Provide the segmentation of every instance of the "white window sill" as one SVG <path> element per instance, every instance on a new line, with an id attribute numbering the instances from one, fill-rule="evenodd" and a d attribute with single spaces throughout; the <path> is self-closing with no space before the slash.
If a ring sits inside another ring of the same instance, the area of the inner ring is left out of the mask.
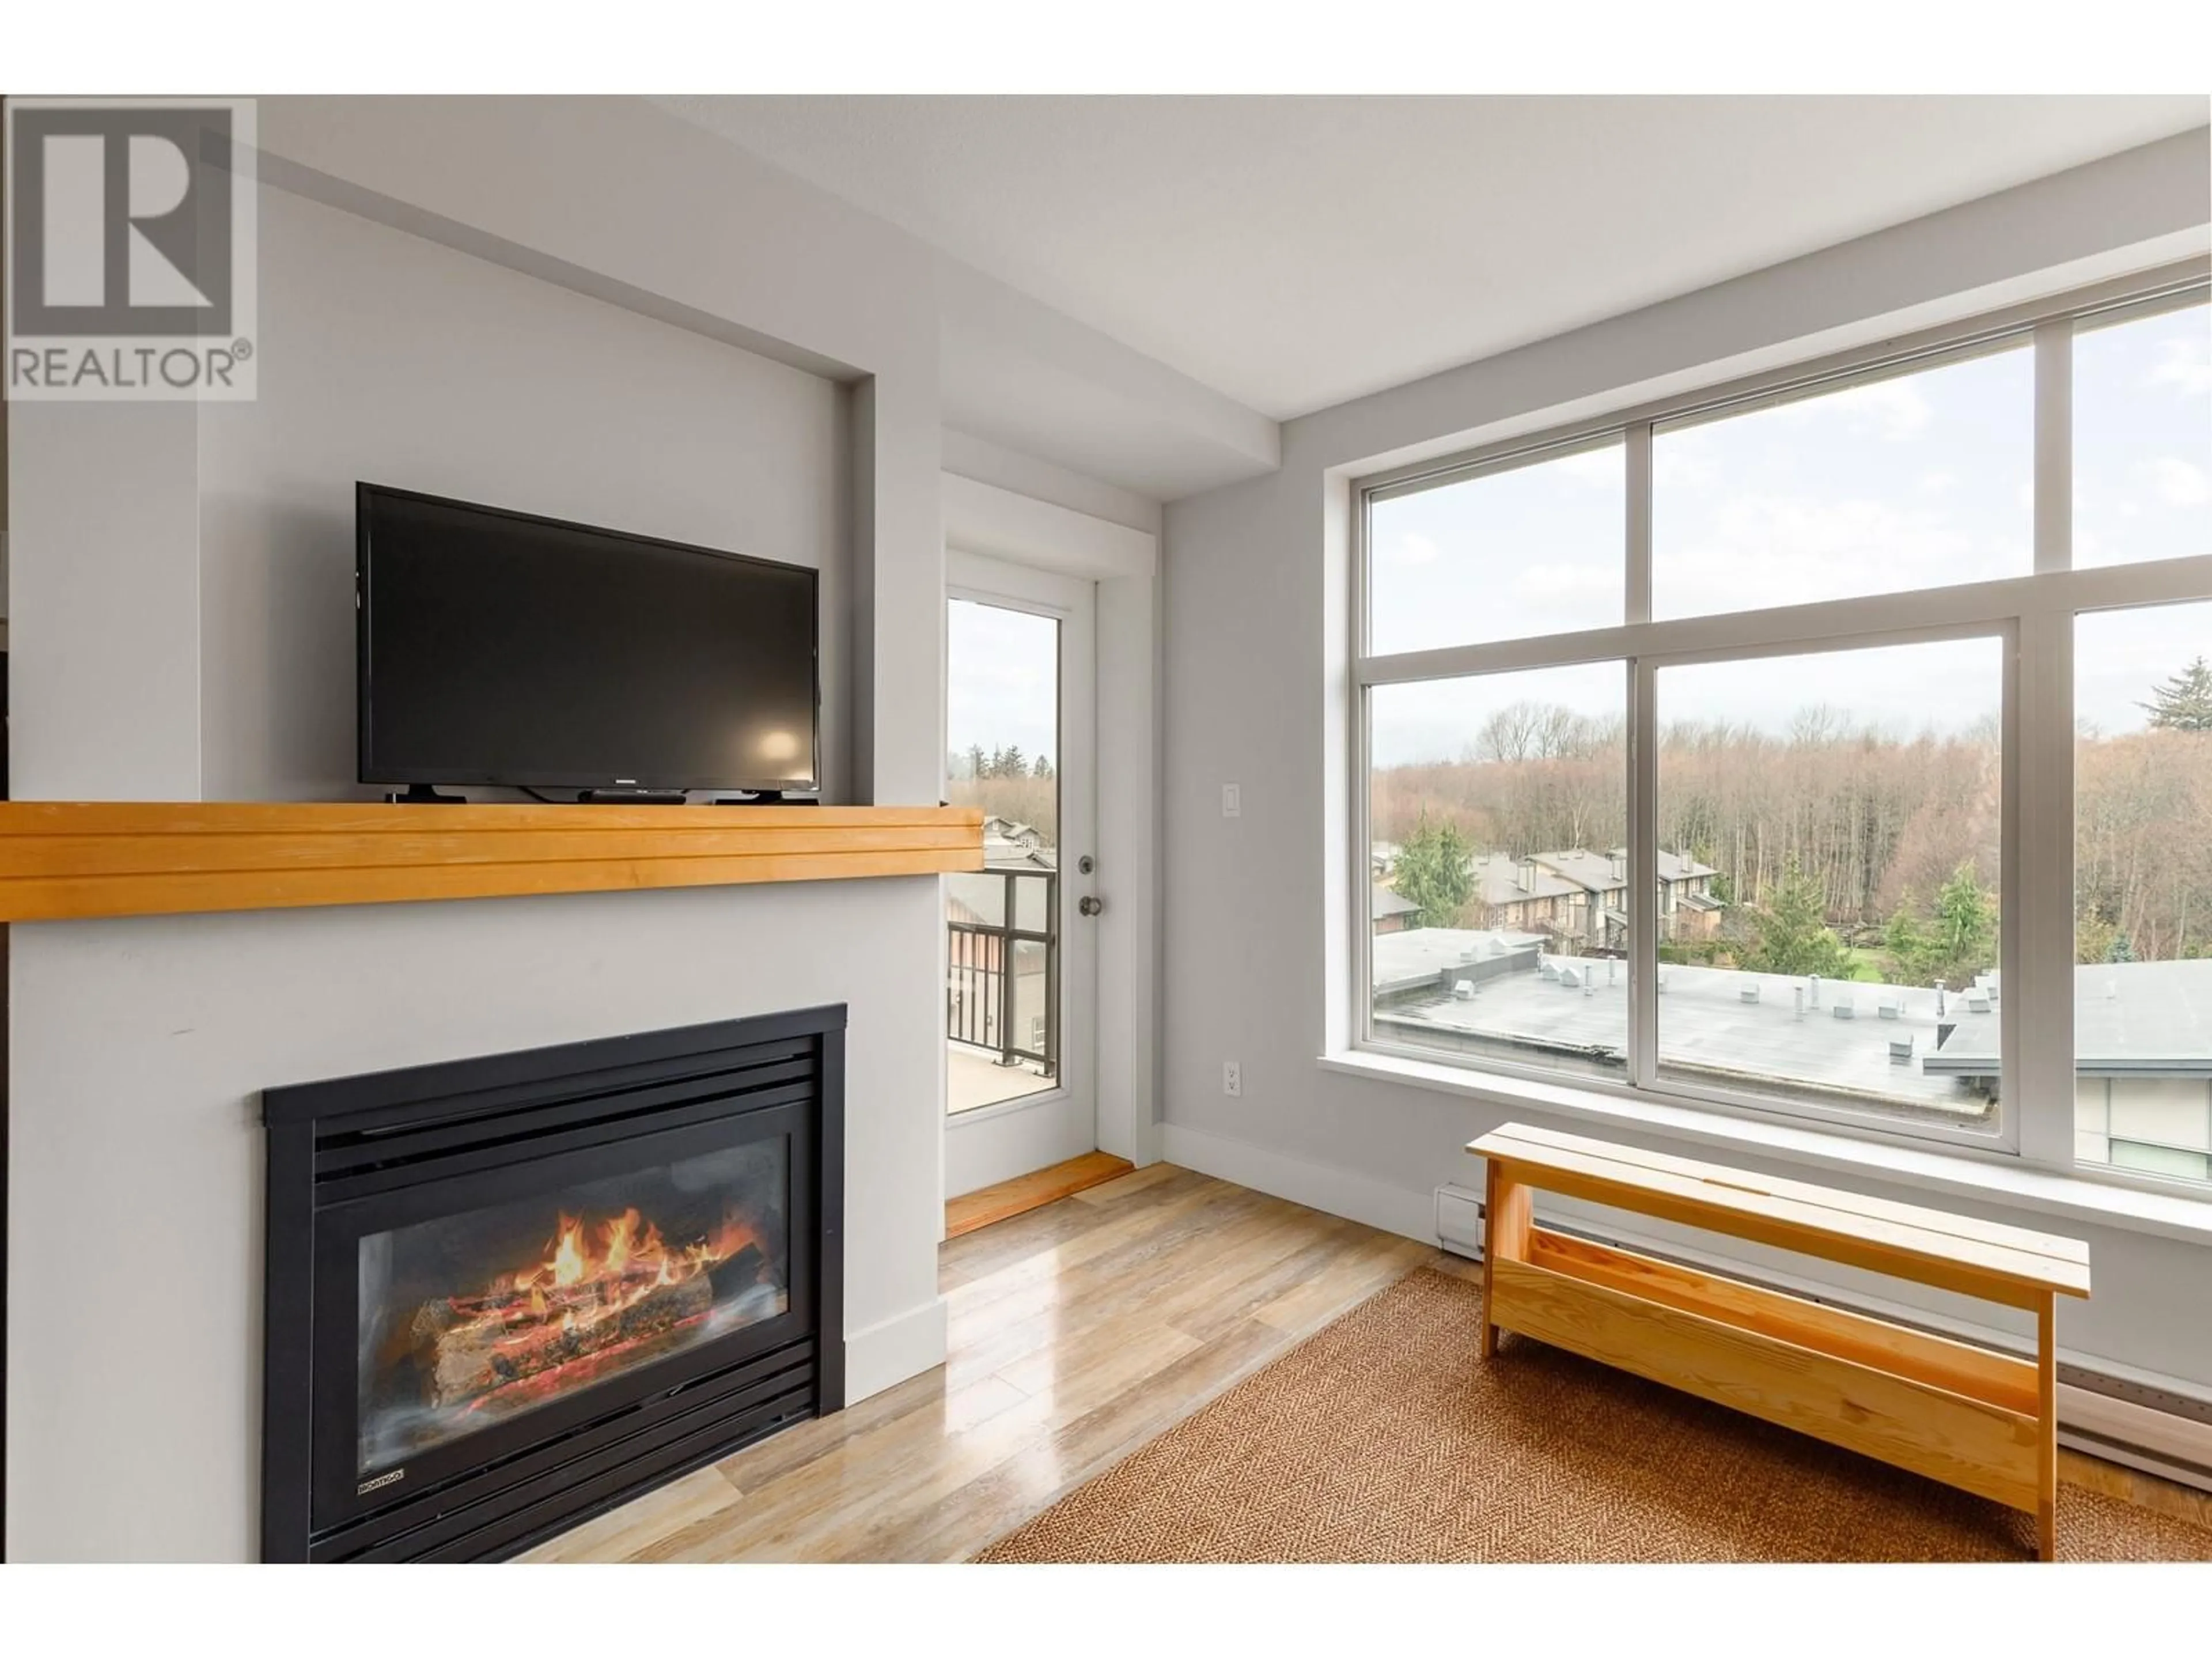
<path id="1" fill-rule="evenodd" d="M 1625 1099 L 1565 1085 L 1528 1080 L 1364 1050 L 1319 1056 L 1323 1070 L 1450 1094 L 1524 1115 L 1564 1120 L 1567 1127 L 1625 1128 L 1705 1150 L 1763 1156 L 1835 1174 L 1856 1175 L 2062 1218 L 2212 1246 L 2212 1201 L 2138 1189 L 1982 1158 L 1849 1137 L 1778 1121 L 1759 1121 L 1653 1101 Z"/>

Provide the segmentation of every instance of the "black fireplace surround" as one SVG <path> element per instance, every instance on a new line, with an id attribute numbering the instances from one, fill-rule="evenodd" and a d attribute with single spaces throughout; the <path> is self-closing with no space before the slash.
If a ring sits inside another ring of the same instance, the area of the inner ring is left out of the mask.
<path id="1" fill-rule="evenodd" d="M 271 1090 L 261 1097 L 268 1136 L 262 1555 L 265 1561 L 458 1561 L 501 1559 L 785 1425 L 842 1407 L 842 1150 L 844 1008 L 840 1005 Z"/>

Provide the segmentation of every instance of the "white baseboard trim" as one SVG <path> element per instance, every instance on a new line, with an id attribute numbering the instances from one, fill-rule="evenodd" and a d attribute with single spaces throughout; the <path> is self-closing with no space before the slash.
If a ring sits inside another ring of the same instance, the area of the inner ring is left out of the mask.
<path id="1" fill-rule="evenodd" d="M 1369 1176 L 1320 1164 L 1240 1139 L 1213 1134 L 1170 1121 L 1160 1126 L 1162 1158 L 1169 1163 L 1425 1243 L 1437 1242 L 1432 1200 L 1427 1194 L 1403 1189 Z"/>
<path id="2" fill-rule="evenodd" d="M 847 1405 L 854 1404 L 908 1378 L 943 1364 L 947 1352 L 948 1308 L 944 1297 L 939 1297 L 921 1306 L 857 1332 L 848 1332 L 846 1338 Z"/>
<path id="3" fill-rule="evenodd" d="M 2188 1484 L 2212 1490 L 2212 1425 L 2062 1382 L 2057 1391 L 2061 1443 Z"/>

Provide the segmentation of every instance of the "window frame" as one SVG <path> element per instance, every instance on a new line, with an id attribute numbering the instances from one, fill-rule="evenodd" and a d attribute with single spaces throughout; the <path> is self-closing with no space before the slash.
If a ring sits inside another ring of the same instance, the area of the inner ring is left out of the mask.
<path id="1" fill-rule="evenodd" d="M 1350 1045 L 1352 1050 L 1660 1106 L 1702 1109 L 1993 1159 L 2095 1181 L 2206 1200 L 2203 1183 L 2075 1162 L 2074 1149 L 2074 623 L 2081 612 L 2212 599 L 2212 555 L 2105 567 L 2074 568 L 2071 370 L 2075 333 L 2212 301 L 2212 260 L 2197 258 L 1753 376 L 1731 380 L 1351 481 L 1348 672 Z M 1658 1070 L 1656 975 L 1657 671 L 1669 665 L 1988 635 L 2006 641 L 2001 724 L 2000 965 L 2005 993 L 1999 1049 L 2004 1085 L 1995 1129 L 1966 1128 L 1880 1112 L 1771 1098 L 1662 1079 Z M 1379 685 L 1599 662 L 1620 662 L 1626 676 L 1630 952 L 1627 1061 L 1618 1080 L 1377 1038 L 1370 971 L 1370 689 Z M 1987 355 L 2018 344 L 2033 351 L 2033 560 L 2028 574 L 1972 583 L 1655 621 L 1652 616 L 1651 460 L 1654 430 Z M 1369 652 L 1370 503 L 1576 453 L 1619 439 L 1626 446 L 1623 623 L 1575 632 L 1380 655 Z M 2038 969 L 2056 945 L 2068 973 Z"/>

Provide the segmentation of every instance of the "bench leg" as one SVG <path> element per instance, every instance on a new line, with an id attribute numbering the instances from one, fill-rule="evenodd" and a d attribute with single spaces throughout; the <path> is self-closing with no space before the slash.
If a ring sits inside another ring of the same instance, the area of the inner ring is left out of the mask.
<path id="1" fill-rule="evenodd" d="M 2038 1359 L 2039 1388 L 2038 1537 L 2039 1559 L 2045 1561 L 2056 1560 L 2057 1465 L 2056 1346 L 2056 1295 L 2045 1295 L 2039 1313 Z"/>
<path id="2" fill-rule="evenodd" d="M 1496 1354 L 1498 1328 L 1492 1316 L 1493 1263 L 1499 1259 L 1525 1260 L 1533 1212 L 1533 1191 L 1507 1173 L 1497 1159 L 1487 1160 L 1485 1206 L 1485 1235 L 1482 1282 L 1484 1309 L 1480 1353 L 1486 1360 Z"/>
<path id="3" fill-rule="evenodd" d="M 1496 1255 L 1496 1221 L 1501 1182 L 1498 1164 L 1493 1159 L 1486 1161 L 1486 1187 L 1484 1207 L 1485 1235 L 1481 1282 L 1483 1312 L 1479 1354 L 1485 1361 L 1495 1356 L 1498 1330 L 1491 1316 L 1492 1304 L 1493 1264 Z"/>

